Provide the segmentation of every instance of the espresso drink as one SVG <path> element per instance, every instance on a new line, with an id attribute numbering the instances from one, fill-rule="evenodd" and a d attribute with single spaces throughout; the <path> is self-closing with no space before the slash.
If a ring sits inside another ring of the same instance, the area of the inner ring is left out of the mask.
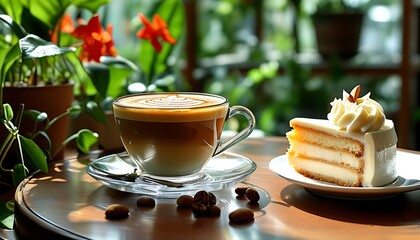
<path id="1" fill-rule="evenodd" d="M 113 108 L 116 122 L 119 127 L 121 138 L 125 148 L 141 170 L 147 173 L 160 176 L 181 176 L 198 172 L 212 156 L 220 138 L 224 122 L 229 108 L 227 100 L 221 97 L 203 94 L 185 93 L 154 93 L 156 94 L 133 95 L 121 98 L 114 102 Z"/>

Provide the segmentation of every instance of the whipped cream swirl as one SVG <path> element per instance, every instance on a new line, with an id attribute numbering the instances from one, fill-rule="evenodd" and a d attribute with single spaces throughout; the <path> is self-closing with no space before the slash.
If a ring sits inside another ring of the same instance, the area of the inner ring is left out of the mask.
<path id="1" fill-rule="evenodd" d="M 352 90 L 351 95 L 343 90 L 343 99 L 339 99 L 335 98 L 333 102 L 331 102 L 332 109 L 331 110 L 327 117 L 332 123 L 349 132 L 360 132 L 364 133 L 368 131 L 374 131 L 378 130 L 383 126 L 385 119 L 384 111 L 382 107 L 379 103 L 374 100 L 370 99 L 370 92 L 361 98 L 357 98 L 358 92 L 360 88 L 359 85 Z"/>

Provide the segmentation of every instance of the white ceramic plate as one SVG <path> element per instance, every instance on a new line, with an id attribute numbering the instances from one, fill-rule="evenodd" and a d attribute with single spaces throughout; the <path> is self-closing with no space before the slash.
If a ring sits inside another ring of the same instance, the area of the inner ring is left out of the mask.
<path id="1" fill-rule="evenodd" d="M 270 170 L 282 177 L 293 183 L 300 185 L 308 190 L 321 195 L 329 197 L 358 200 L 387 198 L 395 196 L 402 193 L 420 189 L 420 154 L 397 150 L 397 172 L 399 176 L 395 181 L 387 185 L 379 187 L 346 187 L 316 180 L 306 177 L 300 174 L 293 169 L 288 162 L 286 155 L 282 155 L 275 158 L 270 161 L 269 166 Z"/>
<path id="2" fill-rule="evenodd" d="M 89 163 L 86 169 L 88 174 L 106 186 L 122 191 L 156 196 L 159 198 L 176 198 L 183 194 L 191 194 L 200 190 L 215 191 L 234 185 L 242 181 L 253 172 L 254 172 L 257 166 L 253 161 L 241 155 L 227 152 L 211 158 L 199 174 L 203 176 L 196 180 L 189 182 L 183 182 L 181 186 L 170 186 L 151 181 L 145 181 L 140 172 L 139 177 L 130 180 L 123 177 L 113 177 L 106 173 L 116 174 L 130 172 L 134 169 L 134 164 L 126 153 L 108 155 Z"/>

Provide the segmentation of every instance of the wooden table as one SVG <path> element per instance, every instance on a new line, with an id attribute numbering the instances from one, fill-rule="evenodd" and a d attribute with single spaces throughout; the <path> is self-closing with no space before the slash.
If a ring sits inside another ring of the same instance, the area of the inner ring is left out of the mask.
<path id="1" fill-rule="evenodd" d="M 86 173 L 85 168 L 90 159 L 86 158 L 69 158 L 51 165 L 50 174 L 37 174 L 22 184 L 16 193 L 17 207 L 15 231 L 41 238 L 58 239 L 66 237 L 73 239 L 420 239 L 420 191 L 409 192 L 389 199 L 370 201 L 354 201 L 333 199 L 319 196 L 281 178 L 269 170 L 268 164 L 274 157 L 284 154 L 289 143 L 283 138 L 269 138 L 246 139 L 230 151 L 246 156 L 257 163 L 258 168 L 243 184 L 248 184 L 256 187 L 262 196 L 258 206 L 249 206 L 246 200 L 236 198 L 234 191 L 235 186 L 215 192 L 222 210 L 221 217 L 194 217 L 190 210 L 177 209 L 174 199 L 157 199 L 157 207 L 150 209 L 141 209 L 136 206 L 136 200 L 140 195 L 117 191 L 104 186 Z M 230 224 L 228 217 L 229 213 L 239 207 L 251 207 L 255 214 L 254 222 L 241 225 Z M 121 203 L 130 207 L 130 216 L 122 220 L 107 220 L 104 216 L 104 210 L 110 203 Z"/>

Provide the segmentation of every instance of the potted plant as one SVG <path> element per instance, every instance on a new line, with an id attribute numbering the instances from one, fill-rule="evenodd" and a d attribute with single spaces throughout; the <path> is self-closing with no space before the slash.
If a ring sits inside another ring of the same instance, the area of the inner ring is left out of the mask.
<path id="1" fill-rule="evenodd" d="M 48 160 L 57 157 L 66 144 L 75 139 L 79 150 L 86 153 L 97 140 L 97 135 L 91 131 L 84 129 L 69 137 L 67 124 L 70 115 L 80 113 L 80 107 L 72 105 L 73 95 L 73 85 L 68 78 L 71 74 L 78 61 L 74 54 L 75 48 L 61 48 L 55 44 L 45 40 L 37 35 L 28 33 L 20 24 L 24 23 L 23 18 L 29 18 L 28 8 L 19 5 L 20 1 L 7 2 L 0 3 L 0 7 L 5 14 L 10 11 L 11 15 L 0 14 L 0 25 L 4 26 L 0 40 L 0 60 L 1 64 L 0 77 L 0 118 L 2 122 L 0 129 L 1 140 L 0 144 L 0 181 L 2 192 L 9 187 L 13 189 L 24 178 L 30 173 L 37 170 L 47 171 Z M 56 106 L 63 96 L 67 96 L 68 102 L 64 109 L 53 112 L 41 108 L 49 103 Z M 68 90 L 66 94 L 60 93 L 54 97 L 47 97 L 56 88 Z M 37 93 L 24 104 L 23 98 L 34 92 Z M 24 94 L 9 94 L 13 90 L 23 90 Z M 52 139 L 58 132 L 58 136 L 65 136 L 60 139 Z M 34 107 L 33 103 L 40 103 L 39 107 Z M 34 124 L 28 124 L 22 121 L 29 121 Z M 47 92 L 39 92 L 45 88 Z M 7 157 L 13 152 L 13 157 Z M 58 131 L 53 131 L 55 127 Z"/>
<path id="2" fill-rule="evenodd" d="M 66 111 L 72 104 L 74 97 L 74 84 L 83 81 L 86 77 L 82 66 L 75 53 L 76 47 L 60 47 L 62 43 L 67 43 L 64 36 L 57 27 L 63 20 L 63 14 L 69 6 L 75 6 L 95 12 L 105 1 L 67 1 L 63 4 L 59 0 L 54 0 L 46 2 L 36 0 L 34 1 L 4 1 L 0 3 L 0 10 L 6 14 L 2 22 L 9 30 L 3 28 L 2 43 L 2 51 L 5 63 L 2 68 L 2 85 L 1 100 L 11 105 L 15 112 L 21 103 L 25 103 L 25 109 L 35 109 L 48 114 L 49 118 L 56 118 Z M 53 139 L 51 143 L 51 151 L 56 152 L 55 150 L 60 148 L 60 144 L 68 135 L 70 119 L 69 113 L 60 118 L 48 130 L 49 137 Z M 25 118 L 20 130 L 21 134 L 34 132 L 31 127 L 35 122 L 29 118 Z M 49 142 L 39 137 L 37 143 L 49 148 Z M 62 158 L 63 152 L 57 154 L 57 158 Z M 44 124 L 37 124 L 41 130 Z"/>
<path id="3" fill-rule="evenodd" d="M 358 53 L 359 43 L 364 15 L 364 10 L 367 6 L 366 1 L 359 1 L 359 4 L 354 4 L 354 1 L 342 0 L 319 0 L 316 6 L 316 10 L 312 16 L 318 50 L 322 57 L 327 58 L 335 56 L 344 59 L 349 59 L 353 57 Z"/>
<path id="4" fill-rule="evenodd" d="M 7 87 L 7 92 L 4 97 L 15 109 L 24 96 L 47 87 L 50 95 L 54 89 L 61 89 L 67 91 L 58 93 L 52 97 L 46 97 L 46 103 L 42 103 L 39 98 L 46 95 L 37 93 L 38 101 L 31 101 L 28 107 L 48 112 L 53 117 L 57 116 L 71 104 L 74 104 L 75 97 L 83 112 L 93 116 L 95 120 L 103 123 L 106 119 L 103 108 L 103 103 L 107 98 L 105 92 L 115 92 L 123 86 L 122 82 L 131 72 L 136 70 L 136 66 L 120 56 L 116 56 L 116 50 L 113 44 L 112 36 L 105 36 L 109 32 L 101 28 L 99 36 L 103 37 L 99 45 L 94 46 L 101 51 L 96 51 L 97 55 L 89 55 L 90 49 L 85 49 L 85 45 L 80 42 L 72 33 L 75 29 L 67 10 L 70 6 L 75 8 L 73 15 L 78 15 L 79 11 L 83 15 L 95 15 L 99 8 L 107 4 L 108 0 L 97 0 L 67 1 L 63 3 L 59 0 L 53 0 L 47 2 L 37 0 L 33 1 L 0 2 L 0 9 L 12 16 L 16 23 L 25 27 L 28 32 L 36 33 L 41 38 L 46 41 L 52 41 L 58 46 L 72 46 L 67 48 L 59 47 L 59 51 L 66 50 L 67 54 L 59 56 L 51 60 L 41 62 L 42 58 L 37 58 L 39 67 L 34 67 L 31 61 L 20 64 L 14 64 L 17 74 L 8 74 L 16 77 L 7 79 L 11 87 Z M 66 116 L 56 123 L 50 130 L 53 134 L 61 134 L 60 140 L 53 142 L 61 142 L 68 131 L 63 130 L 63 125 L 69 126 L 69 117 Z M 67 99 L 65 106 L 60 110 L 50 111 L 45 110 L 48 102 L 52 102 L 54 107 L 58 106 L 58 101 L 49 101 L 49 99 Z M 89 38 L 92 29 L 85 29 L 78 34 L 84 34 Z M 21 76 L 22 69 L 29 69 L 27 76 Z M 15 90 L 24 93 L 18 94 L 9 92 Z M 102 53 L 103 46 L 107 46 L 107 51 Z M 87 126 L 81 126 L 74 133 Z M 54 132 L 54 128 L 61 130 Z M 18 101 L 12 104 L 13 99 Z M 80 114 L 74 119 L 80 118 Z M 53 143 L 52 149 L 56 148 Z M 10 101 L 8 95 L 12 96 Z"/>

